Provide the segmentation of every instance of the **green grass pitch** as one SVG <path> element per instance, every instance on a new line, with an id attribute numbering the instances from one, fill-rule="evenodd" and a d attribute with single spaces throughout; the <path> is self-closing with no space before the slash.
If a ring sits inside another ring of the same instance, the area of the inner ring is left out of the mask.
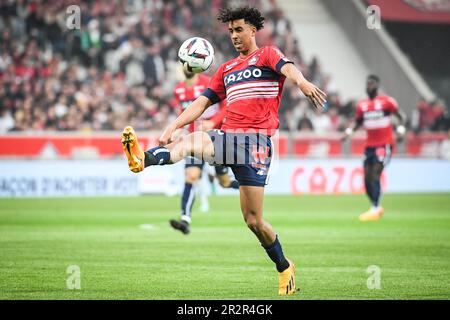
<path id="1" fill-rule="evenodd" d="M 381 221 L 362 223 L 358 222 L 358 214 L 369 206 L 365 196 L 267 196 L 265 200 L 265 216 L 279 234 L 286 255 L 296 263 L 298 271 L 297 281 L 301 291 L 290 297 L 277 297 L 277 272 L 252 233 L 245 226 L 239 208 L 238 197 L 210 197 L 210 213 L 194 212 L 191 235 L 185 236 L 169 228 L 168 219 L 178 217 L 179 197 L 154 196 L 131 198 L 9 199 L 0 199 L 0 299 L 450 299 L 450 194 L 426 194 L 394 195 L 383 196 L 385 215 Z M 67 268 L 71 265 L 79 265 L 81 290 L 67 289 Z M 380 289 L 369 289 L 367 268 L 372 265 L 378 266 L 380 271 Z"/>

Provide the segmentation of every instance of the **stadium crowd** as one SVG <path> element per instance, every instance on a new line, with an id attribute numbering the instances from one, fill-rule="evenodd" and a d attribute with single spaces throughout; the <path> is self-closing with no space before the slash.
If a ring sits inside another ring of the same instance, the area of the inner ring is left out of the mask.
<path id="1" fill-rule="evenodd" d="M 177 48 L 188 36 L 199 35 L 211 40 L 215 47 L 216 52 L 214 68 L 235 55 L 225 26 L 215 20 L 215 14 L 229 1 L 221 0 L 179 0 L 175 1 L 153 0 L 113 1 L 30 1 L 1 1 L 0 8 L 0 133 L 11 131 L 32 131 L 52 130 L 65 131 L 120 130 L 129 123 L 139 130 L 160 130 L 177 115 L 172 92 L 174 85 L 183 78 L 177 58 Z M 245 2 L 260 7 L 267 19 L 258 41 L 260 45 L 276 45 L 299 66 L 305 76 L 328 93 L 328 111 L 324 113 L 314 111 L 307 100 L 299 93 L 298 89 L 287 83 L 280 109 L 280 125 L 282 130 L 324 133 L 334 130 L 342 130 L 347 127 L 355 109 L 355 101 L 341 102 L 329 75 L 324 72 L 318 58 L 308 62 L 303 59 L 299 43 L 291 28 L 291 24 L 273 0 L 266 1 L 255 0 Z M 449 117 L 442 102 L 437 101 L 430 104 L 422 100 L 418 105 L 412 125 L 416 131 L 433 130 L 449 130 Z M 81 29 L 68 29 L 66 8 L 71 5 L 78 5 L 81 13 Z"/>

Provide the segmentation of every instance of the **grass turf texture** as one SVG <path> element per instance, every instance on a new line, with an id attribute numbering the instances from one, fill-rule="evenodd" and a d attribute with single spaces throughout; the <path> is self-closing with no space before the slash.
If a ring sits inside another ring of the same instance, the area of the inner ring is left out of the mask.
<path id="1" fill-rule="evenodd" d="M 297 281 L 302 291 L 293 296 L 280 298 L 277 294 L 278 279 L 274 266 L 251 232 L 246 227 L 241 216 L 237 197 L 210 197 L 211 211 L 205 214 L 194 211 L 192 231 L 188 237 L 169 228 L 168 219 L 178 216 L 179 197 L 36 199 L 0 199 L 0 299 L 450 299 L 450 194 L 384 195 L 385 218 L 378 222 L 360 223 L 357 218 L 360 212 L 369 207 L 365 196 L 266 196 L 265 201 L 265 216 L 279 234 L 286 255 L 296 263 L 298 272 Z M 81 272 L 81 290 L 69 290 L 66 286 L 68 265 L 79 265 Z M 369 290 L 366 282 L 370 275 L 366 271 L 371 264 L 381 268 L 381 289 Z M 152 225 L 142 228 L 143 223 Z"/>

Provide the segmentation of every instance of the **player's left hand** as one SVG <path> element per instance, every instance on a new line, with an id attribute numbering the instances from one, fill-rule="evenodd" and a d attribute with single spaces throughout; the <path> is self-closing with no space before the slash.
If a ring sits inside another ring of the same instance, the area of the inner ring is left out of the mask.
<path id="1" fill-rule="evenodd" d="M 322 110 L 324 107 L 326 100 L 326 94 L 316 86 L 310 82 L 309 81 L 305 81 L 300 85 L 300 89 L 304 94 L 311 102 L 316 109 Z"/>

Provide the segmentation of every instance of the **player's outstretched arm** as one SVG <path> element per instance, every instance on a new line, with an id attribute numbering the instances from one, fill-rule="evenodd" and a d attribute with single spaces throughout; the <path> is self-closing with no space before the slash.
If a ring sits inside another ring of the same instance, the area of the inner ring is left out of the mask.
<path id="1" fill-rule="evenodd" d="M 301 72 L 293 63 L 287 63 L 283 65 L 280 71 L 284 76 L 292 81 L 298 87 L 317 109 L 322 109 L 326 101 L 326 94 L 316 86 L 310 82 L 305 78 Z"/>
<path id="2" fill-rule="evenodd" d="M 175 131 L 176 130 L 183 127 L 199 118 L 204 111 L 211 105 L 211 101 L 205 96 L 201 95 L 195 100 L 179 115 L 175 121 L 168 125 L 159 139 L 159 143 L 161 146 L 166 145 L 172 141 L 172 136 Z"/>
<path id="3" fill-rule="evenodd" d="M 363 122 L 363 119 L 361 118 L 357 118 L 352 126 L 350 126 L 347 128 L 345 130 L 342 136 L 341 135 L 341 140 L 344 140 L 350 137 L 354 132 L 360 128 Z"/>

